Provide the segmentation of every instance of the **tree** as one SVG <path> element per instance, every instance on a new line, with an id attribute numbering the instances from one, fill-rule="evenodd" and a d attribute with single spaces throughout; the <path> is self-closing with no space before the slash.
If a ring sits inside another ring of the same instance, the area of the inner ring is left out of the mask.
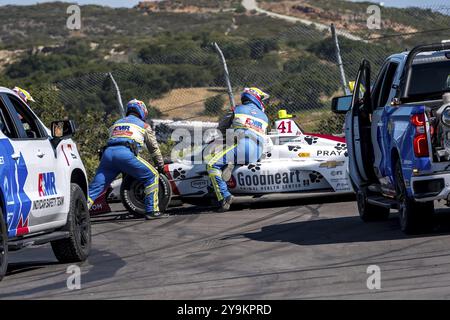
<path id="1" fill-rule="evenodd" d="M 206 115 L 217 116 L 219 117 L 223 113 L 223 109 L 225 101 L 223 95 L 218 95 L 211 97 L 207 98 L 204 104 L 205 108 L 205 113 Z"/>

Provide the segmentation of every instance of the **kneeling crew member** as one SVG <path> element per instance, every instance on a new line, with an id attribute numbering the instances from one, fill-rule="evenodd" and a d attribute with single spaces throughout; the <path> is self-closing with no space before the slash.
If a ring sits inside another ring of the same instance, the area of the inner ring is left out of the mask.
<path id="1" fill-rule="evenodd" d="M 245 88 L 241 96 L 242 105 L 237 106 L 234 110 L 225 116 L 219 123 L 219 130 L 223 133 L 231 128 L 237 141 L 232 145 L 227 147 L 221 152 L 217 154 L 208 162 L 207 167 L 208 174 L 211 180 L 219 205 L 219 211 L 224 212 L 229 210 L 232 202 L 232 196 L 228 189 L 226 182 L 222 178 L 222 169 L 229 164 L 240 165 L 257 162 L 263 153 L 264 139 L 268 125 L 268 118 L 265 112 L 265 103 L 270 96 L 257 88 Z"/>

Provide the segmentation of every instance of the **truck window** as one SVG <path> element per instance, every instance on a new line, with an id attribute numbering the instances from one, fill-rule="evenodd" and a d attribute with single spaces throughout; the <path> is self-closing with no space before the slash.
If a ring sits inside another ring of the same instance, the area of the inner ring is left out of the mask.
<path id="1" fill-rule="evenodd" d="M 13 122 L 9 116 L 7 109 L 5 105 L 1 99 L 0 100 L 0 129 L 4 135 L 5 134 L 8 138 L 18 138 L 18 135 L 15 129 Z"/>
<path id="2" fill-rule="evenodd" d="M 374 83 L 371 94 L 372 104 L 374 108 L 375 108 L 379 107 L 378 103 L 384 78 L 385 78 L 388 67 L 388 63 L 386 62 L 382 67 Z"/>
<path id="3" fill-rule="evenodd" d="M 26 136 L 21 138 L 35 139 L 47 137 L 43 133 L 43 131 L 36 118 L 26 105 L 21 102 L 18 98 L 12 95 L 8 95 L 8 99 L 9 98 L 16 111 L 25 132 Z"/>
<path id="4" fill-rule="evenodd" d="M 398 63 L 392 62 L 388 66 L 387 70 L 382 86 L 380 94 L 378 103 L 378 107 L 383 107 L 387 104 L 391 91 L 393 83 L 396 73 L 398 67 Z"/>
<path id="5" fill-rule="evenodd" d="M 411 98 L 416 97 L 420 100 L 426 98 L 434 98 L 439 99 L 445 91 L 450 92 L 450 60 L 447 59 L 443 61 L 423 62 L 413 64 L 409 91 L 408 94 Z"/>

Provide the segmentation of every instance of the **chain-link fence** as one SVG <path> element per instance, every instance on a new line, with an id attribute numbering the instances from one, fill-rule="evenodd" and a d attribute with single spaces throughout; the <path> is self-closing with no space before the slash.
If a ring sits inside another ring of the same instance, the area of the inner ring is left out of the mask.
<path id="1" fill-rule="evenodd" d="M 205 40 L 194 41 L 172 44 L 150 44 L 130 58 L 130 63 L 116 64 L 110 73 L 94 73 L 56 83 L 61 100 L 68 110 L 79 110 L 83 112 L 99 109 L 119 117 L 119 104 L 112 76 L 117 83 L 124 103 L 133 96 L 149 103 L 152 118 L 179 120 L 215 121 L 230 107 L 225 82 L 223 66 L 213 45 Z M 272 37 L 243 38 L 232 36 L 223 38 L 218 42 L 227 61 L 235 100 L 239 103 L 239 93 L 245 86 L 256 86 L 270 93 L 272 97 L 267 111 L 272 119 L 278 110 L 283 109 L 297 116 L 297 120 L 305 130 L 327 133 L 341 133 L 342 123 L 330 111 L 330 101 L 333 96 L 344 94 L 344 87 L 339 69 L 335 43 L 330 30 L 296 22 L 292 27 Z M 386 57 L 393 53 L 403 51 L 417 44 L 437 42 L 449 37 L 450 29 L 444 28 L 418 32 L 412 29 L 402 33 L 394 33 L 400 28 L 389 25 L 383 35 L 375 34 L 369 37 L 356 36 L 337 29 L 344 70 L 347 80 L 353 80 L 363 57 L 372 63 L 374 76 Z M 411 18 L 427 20 L 425 10 L 419 18 L 412 9 Z M 361 23 L 356 20 L 351 23 Z"/>

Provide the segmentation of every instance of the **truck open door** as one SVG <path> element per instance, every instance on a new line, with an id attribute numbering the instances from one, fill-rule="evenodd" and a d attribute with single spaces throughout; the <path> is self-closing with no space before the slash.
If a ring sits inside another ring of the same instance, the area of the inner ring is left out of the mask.
<path id="1" fill-rule="evenodd" d="M 346 131 L 349 158 L 349 174 L 352 181 L 359 189 L 369 184 L 374 180 L 373 161 L 373 150 L 371 138 L 371 116 L 373 108 L 371 98 L 371 69 L 370 64 L 367 60 L 363 60 L 359 69 L 354 87 L 350 109 L 346 123 Z"/>
<path id="2" fill-rule="evenodd" d="M 334 98 L 332 102 L 332 110 L 336 113 L 346 114 L 345 125 L 345 132 L 348 150 L 349 162 L 349 175 L 354 188 L 360 189 L 368 185 L 374 180 L 373 161 L 373 151 L 371 139 L 371 125 L 372 103 L 370 97 L 370 92 L 371 88 L 370 81 L 370 64 L 367 60 L 363 60 L 359 69 L 355 83 L 352 96 L 347 96 Z"/>

